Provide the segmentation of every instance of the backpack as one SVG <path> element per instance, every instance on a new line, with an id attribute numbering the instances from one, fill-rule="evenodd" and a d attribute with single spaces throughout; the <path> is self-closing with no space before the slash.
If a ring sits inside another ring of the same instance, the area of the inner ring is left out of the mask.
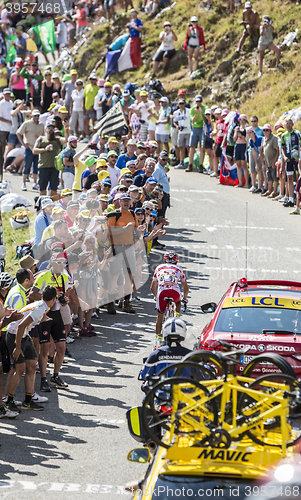
<path id="1" fill-rule="evenodd" d="M 63 158 L 63 154 L 61 151 L 56 157 L 55 155 L 54 162 L 55 167 L 58 171 L 62 171 L 64 169 Z"/>

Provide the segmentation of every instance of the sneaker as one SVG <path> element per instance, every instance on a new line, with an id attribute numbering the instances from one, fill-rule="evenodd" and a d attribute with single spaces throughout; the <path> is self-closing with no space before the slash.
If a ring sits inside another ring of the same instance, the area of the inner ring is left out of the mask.
<path id="1" fill-rule="evenodd" d="M 7 403 L 8 398 L 9 397 L 6 396 L 2 397 L 2 399 L 3 403 Z M 14 402 L 17 406 L 21 406 L 23 404 L 21 403 L 23 402 L 14 400 Z"/>
<path id="2" fill-rule="evenodd" d="M 41 381 L 40 386 L 40 391 L 43 392 L 51 392 L 51 389 L 46 379 L 45 381 Z"/>
<path id="3" fill-rule="evenodd" d="M 72 354 L 69 352 L 67 348 L 65 350 L 65 356 L 72 358 Z"/>
<path id="4" fill-rule="evenodd" d="M 258 74 L 259 79 L 262 75 L 262 72 L 259 71 Z"/>
<path id="5" fill-rule="evenodd" d="M 270 194 L 268 190 L 265 190 L 261 195 L 261 196 L 266 197 L 268 197 L 271 193 Z"/>
<path id="6" fill-rule="evenodd" d="M 269 199 L 273 199 L 276 198 L 277 194 L 273 192 L 268 196 Z"/>
<path id="7" fill-rule="evenodd" d="M 261 195 L 263 196 L 266 192 L 267 190 L 263 187 L 261 191 Z"/>
<path id="8" fill-rule="evenodd" d="M 36 402 L 37 403 L 44 403 L 48 401 L 48 398 L 46 397 L 41 396 L 35 392 L 32 396 L 32 401 Z"/>
<path id="9" fill-rule="evenodd" d="M 288 201 L 288 197 L 285 196 L 283 197 L 277 201 L 281 202 L 279 203 L 286 203 Z"/>
<path id="10" fill-rule="evenodd" d="M 141 301 L 141 299 L 137 296 L 133 298 L 132 297 L 131 302 L 140 303 Z"/>
<path id="11" fill-rule="evenodd" d="M 88 332 L 90 332 L 90 336 L 97 336 L 97 335 L 94 328 L 92 327 L 87 327 Z"/>
<path id="12" fill-rule="evenodd" d="M 185 165 L 184 164 L 180 162 L 180 163 L 173 168 L 177 169 L 185 169 Z"/>
<path id="13" fill-rule="evenodd" d="M 22 186 L 21 190 L 23 191 L 27 191 L 26 183 L 23 183 Z"/>
<path id="14" fill-rule="evenodd" d="M 123 303 L 123 305 L 122 309 L 124 312 L 134 314 L 135 312 L 135 311 L 132 307 L 129 300 L 125 300 Z"/>
<path id="15" fill-rule="evenodd" d="M 210 177 L 218 177 L 218 174 L 217 173 L 213 171 L 210 175 Z"/>
<path id="16" fill-rule="evenodd" d="M 257 187 L 253 186 L 249 189 L 249 192 L 253 193 L 256 192 L 256 188 Z"/>
<path id="17" fill-rule="evenodd" d="M 253 194 L 257 194 L 262 192 L 262 189 L 261 188 L 257 188 L 253 193 Z"/>
<path id="18" fill-rule="evenodd" d="M 275 201 L 280 201 L 283 197 L 284 199 L 284 195 L 278 194 L 280 195 L 278 195 L 272 200 Z"/>
<path id="19" fill-rule="evenodd" d="M 101 315 L 100 315 L 96 312 L 95 311 L 92 315 L 92 318 L 97 320 L 101 320 L 102 319 Z"/>
<path id="20" fill-rule="evenodd" d="M 34 410 L 39 411 L 44 410 L 44 407 L 36 403 L 35 401 L 31 400 L 30 403 L 27 403 L 23 402 L 22 407 L 22 409 L 27 410 Z"/>
<path id="21" fill-rule="evenodd" d="M 55 386 L 55 387 L 64 389 L 68 387 L 68 384 L 58 375 L 56 376 L 52 375 L 52 376 L 49 383 L 51 384 L 49 385 Z"/>
<path id="22" fill-rule="evenodd" d="M 92 336 L 91 331 L 90 331 L 86 328 L 84 328 L 80 330 L 78 334 L 79 337 L 90 337 Z"/>
<path id="23" fill-rule="evenodd" d="M 84 143 L 89 143 L 89 139 L 90 138 L 86 137 L 84 139 L 83 138 L 81 142 Z"/>
<path id="24" fill-rule="evenodd" d="M 39 184 L 35 183 L 34 183 L 32 187 L 33 190 L 41 191 L 40 190 Z"/>
<path id="25" fill-rule="evenodd" d="M 66 342 L 67 344 L 72 343 L 74 342 L 74 338 L 70 337 L 70 335 L 68 335 L 66 339 Z"/>
<path id="26" fill-rule="evenodd" d="M 283 205 L 283 206 L 287 208 L 287 207 L 291 207 L 293 208 L 294 206 L 294 202 L 292 202 L 288 200 L 289 201 L 284 202 Z"/>
<path id="27" fill-rule="evenodd" d="M 3 406 L 0 406 L 0 418 L 14 418 L 18 416 L 19 414 L 19 412 L 15 412 L 11 411 Z"/>
<path id="28" fill-rule="evenodd" d="M 300 215 L 300 209 L 296 207 L 296 208 L 288 214 L 293 215 L 295 214 Z"/>
<path id="29" fill-rule="evenodd" d="M 14 401 L 13 402 L 7 403 L 6 402 L 5 407 L 8 411 L 9 410 L 13 412 L 17 412 L 20 413 L 21 411 L 21 409 L 16 405 Z"/>

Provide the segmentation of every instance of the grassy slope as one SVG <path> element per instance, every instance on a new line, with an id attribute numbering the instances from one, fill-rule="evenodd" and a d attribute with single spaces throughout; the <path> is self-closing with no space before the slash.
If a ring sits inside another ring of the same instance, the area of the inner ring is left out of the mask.
<path id="1" fill-rule="evenodd" d="M 186 88 L 188 97 L 192 97 L 199 91 L 205 96 L 205 103 L 209 105 L 214 103 L 237 109 L 248 114 L 255 113 L 259 115 L 261 123 L 268 121 L 274 122 L 284 111 L 301 104 L 298 91 L 301 75 L 301 53 L 299 49 L 299 37 L 297 37 L 297 45 L 292 45 L 290 49 L 283 51 L 280 70 L 273 69 L 275 58 L 273 53 L 266 55 L 264 73 L 261 79 L 257 79 L 257 50 L 251 48 L 247 41 L 239 58 L 234 60 L 229 70 L 224 75 L 217 69 L 220 63 L 233 55 L 242 31 L 238 23 L 242 16 L 242 9 L 236 14 L 226 14 L 225 8 L 226 0 L 217 0 L 213 9 L 207 13 L 196 0 L 179 0 L 174 8 L 157 19 L 149 19 L 141 14 L 145 28 L 143 43 L 145 47 L 142 54 L 144 65 L 137 70 L 126 71 L 111 77 L 112 83 L 124 83 L 128 81 L 143 83 L 148 81 L 144 76 L 151 71 L 151 59 L 159 45 L 158 38 L 164 21 L 168 19 L 172 22 L 173 28 L 178 37 L 176 48 L 181 50 L 184 42 L 187 24 L 192 14 L 197 15 L 204 30 L 207 51 L 200 56 L 200 66 L 205 68 L 205 76 L 199 81 L 192 82 L 187 74 L 187 64 L 185 56 L 179 56 L 172 66 L 167 76 L 158 75 L 164 86 L 166 92 L 173 97 L 179 88 Z M 125 31 L 124 27 L 129 18 L 122 14 L 114 24 L 97 27 L 87 45 L 77 57 L 76 65 L 81 75 L 88 75 L 93 68 L 108 44 L 117 36 Z M 261 15 L 268 14 L 272 17 L 275 28 L 275 43 L 281 43 L 287 33 L 297 28 L 301 31 L 301 8 L 293 4 L 285 5 L 283 1 L 264 0 L 265 2 L 254 2 L 253 6 Z M 104 70 L 103 65 L 98 71 L 98 76 L 103 76 Z"/>
<path id="2" fill-rule="evenodd" d="M 6 247 L 5 267 L 5 271 L 10 273 L 15 274 L 19 267 L 18 260 L 15 260 L 16 250 L 17 245 L 22 244 L 27 240 L 31 240 L 33 236 L 33 224 L 35 217 L 35 215 L 29 212 L 28 213 L 29 218 L 31 221 L 31 225 L 27 227 L 16 230 L 12 229 L 11 225 L 9 221 L 10 217 L 16 214 L 17 210 L 5 213 L 2 213 L 2 218 L 4 238 L 4 243 Z"/>

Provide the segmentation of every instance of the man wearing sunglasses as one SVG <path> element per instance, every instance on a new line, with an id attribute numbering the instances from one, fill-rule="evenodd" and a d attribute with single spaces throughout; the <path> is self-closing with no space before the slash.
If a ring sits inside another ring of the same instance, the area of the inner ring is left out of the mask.
<path id="1" fill-rule="evenodd" d="M 92 121 L 93 127 L 96 119 L 96 113 L 94 109 L 94 100 L 97 94 L 99 89 L 97 83 L 97 78 L 96 74 L 92 73 L 89 78 L 90 83 L 85 86 L 84 91 L 83 107 L 84 121 L 84 127 L 85 137 L 82 142 L 87 143 L 89 142 L 89 137 L 90 133 L 89 126 L 90 118 Z"/>
<path id="2" fill-rule="evenodd" d="M 51 120 L 46 126 L 46 136 L 40 136 L 36 141 L 33 148 L 33 155 L 39 155 L 38 167 L 39 175 L 40 196 L 45 195 L 48 183 L 50 183 L 50 192 L 51 196 L 57 195 L 57 189 L 59 181 L 59 172 L 55 167 L 55 158 L 60 152 L 63 144 L 65 144 L 68 138 L 68 130 L 65 130 L 65 137 L 56 137 L 54 131 L 56 126 L 55 121 Z"/>

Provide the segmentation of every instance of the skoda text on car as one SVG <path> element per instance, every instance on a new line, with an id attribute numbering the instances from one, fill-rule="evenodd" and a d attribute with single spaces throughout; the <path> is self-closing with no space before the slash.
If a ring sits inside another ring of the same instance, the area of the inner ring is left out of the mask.
<path id="1" fill-rule="evenodd" d="M 299 380 L 301 376 L 301 283 L 288 281 L 247 281 L 244 277 L 237 282 L 232 283 L 218 305 L 212 303 L 202 306 L 203 312 L 215 312 L 208 324 L 204 328 L 199 338 L 197 349 L 211 348 L 224 350 L 219 341 L 229 342 L 237 348 L 248 348 L 247 352 L 241 356 L 238 368 L 238 373 L 242 372 L 245 365 L 259 354 L 279 354 L 287 360 L 294 370 Z M 256 376 L 277 372 L 277 368 L 267 363 L 262 363 L 253 371 Z"/>

